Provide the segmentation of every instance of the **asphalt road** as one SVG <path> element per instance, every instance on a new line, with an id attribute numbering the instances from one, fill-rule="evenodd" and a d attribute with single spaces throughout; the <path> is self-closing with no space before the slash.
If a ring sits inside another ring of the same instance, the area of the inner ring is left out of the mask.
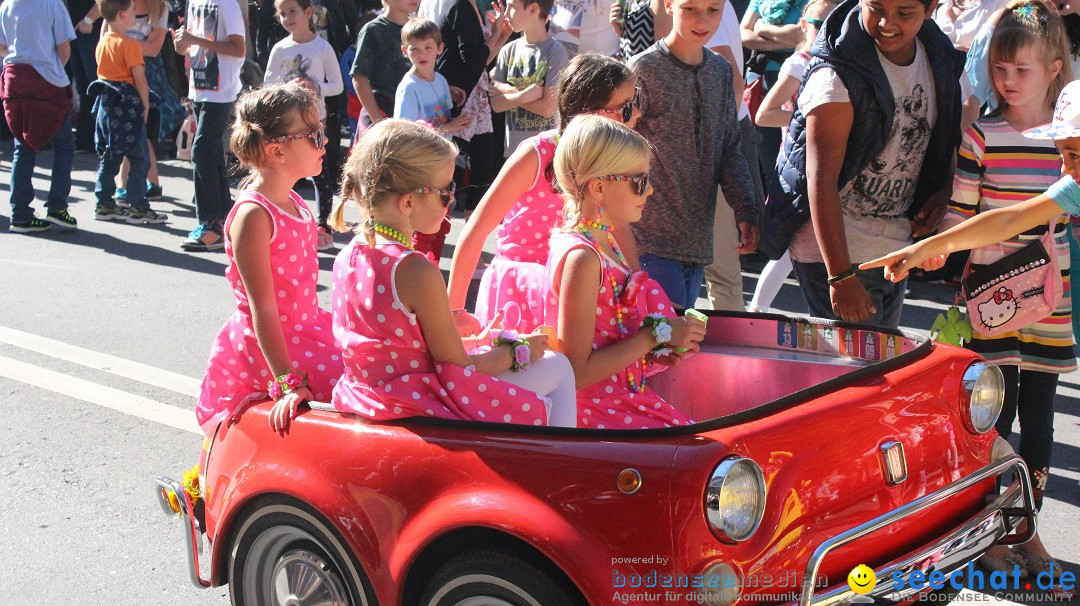
<path id="1" fill-rule="evenodd" d="M 221 253 L 191 254 L 178 249 L 183 236 L 195 225 L 189 164 L 175 161 L 161 163 L 166 200 L 153 206 L 171 217 L 164 226 L 137 226 L 93 221 L 94 155 L 76 154 L 71 212 L 80 221 L 80 231 L 29 236 L 8 233 L 8 215 L 0 217 L 0 389 L 5 417 L 0 435 L 0 522 L 6 555 L 0 569 L 0 595 L 3 603 L 21 606 L 85 604 L 136 605 L 227 604 L 227 589 L 199 590 L 190 585 L 177 521 L 161 514 L 150 483 L 159 473 L 177 477 L 194 464 L 202 441 L 191 412 L 212 339 L 234 305 L 224 274 L 225 258 Z M 1080 571 L 1080 372 L 1062 377 L 1057 406 L 1054 466 L 1041 527 L 1043 539 L 1067 570 Z M 927 330 L 936 314 L 953 300 L 951 288 L 914 283 L 902 324 L 917 330 Z M 794 313 L 806 312 L 793 281 L 779 296 L 776 309 Z M 35 176 L 39 213 L 48 184 L 51 155 L 42 153 Z M 332 254 L 320 254 L 320 300 L 328 307 Z M 0 144 L 0 189 L 6 201 L 12 150 L 10 142 Z M 757 274 L 747 270 L 744 280 L 748 299 Z M 463 222 L 456 218 L 451 243 Z"/>

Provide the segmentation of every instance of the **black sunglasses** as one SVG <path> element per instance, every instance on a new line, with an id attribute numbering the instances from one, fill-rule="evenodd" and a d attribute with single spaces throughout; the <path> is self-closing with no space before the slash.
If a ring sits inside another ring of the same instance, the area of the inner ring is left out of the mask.
<path id="1" fill-rule="evenodd" d="M 615 109 L 602 108 L 594 111 L 609 113 L 615 113 L 619 112 L 623 123 L 628 123 L 632 118 L 634 109 L 639 108 L 640 106 L 640 89 L 636 87 L 635 88 L 633 97 L 620 107 Z"/>
<path id="2" fill-rule="evenodd" d="M 644 194 L 648 188 L 649 182 L 649 175 L 645 173 L 638 175 L 606 175 L 599 178 L 611 181 L 625 181 L 631 184 L 636 195 L 640 196 Z"/>
<path id="3" fill-rule="evenodd" d="M 424 194 L 436 194 L 440 196 L 443 207 L 450 207 L 455 201 L 456 183 L 452 181 L 447 189 L 442 189 L 430 187 L 422 187 L 416 190 L 415 193 Z"/>

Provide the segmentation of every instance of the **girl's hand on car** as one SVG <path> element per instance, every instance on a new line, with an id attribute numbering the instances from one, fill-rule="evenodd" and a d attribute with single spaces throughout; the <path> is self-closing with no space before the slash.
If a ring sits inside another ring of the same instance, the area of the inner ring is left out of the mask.
<path id="1" fill-rule="evenodd" d="M 676 317 L 667 319 L 672 329 L 672 337 L 665 345 L 672 348 L 685 348 L 692 351 L 697 351 L 699 348 L 699 343 L 704 339 L 706 327 L 704 323 L 692 318 L 682 317 Z"/>
<path id="2" fill-rule="evenodd" d="M 291 420 L 297 416 L 300 406 L 307 401 L 313 399 L 313 395 L 307 387 L 300 387 L 299 389 L 284 395 L 276 401 L 270 412 L 269 421 L 271 428 L 278 433 L 287 433 L 290 426 Z"/>

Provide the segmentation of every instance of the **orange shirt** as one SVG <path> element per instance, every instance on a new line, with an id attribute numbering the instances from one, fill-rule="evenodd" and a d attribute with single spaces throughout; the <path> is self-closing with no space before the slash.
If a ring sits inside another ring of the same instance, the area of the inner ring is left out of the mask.
<path id="1" fill-rule="evenodd" d="M 115 33 L 108 33 L 102 37 L 96 48 L 97 70 L 97 78 L 117 82 L 122 81 L 134 85 L 134 79 L 132 73 L 132 66 L 143 66 L 145 63 L 142 50 L 139 44 L 129 37 Z"/>

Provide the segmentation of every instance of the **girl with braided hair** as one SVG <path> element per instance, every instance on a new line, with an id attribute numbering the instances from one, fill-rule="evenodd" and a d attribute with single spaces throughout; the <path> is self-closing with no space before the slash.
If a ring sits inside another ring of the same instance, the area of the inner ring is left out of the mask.
<path id="1" fill-rule="evenodd" d="M 319 307 L 316 289 L 319 268 L 316 247 L 318 224 L 304 201 L 291 188 L 297 181 L 320 173 L 326 140 L 318 117 L 321 99 L 298 83 L 264 87 L 245 94 L 237 103 L 231 143 L 233 154 L 251 172 L 241 185 L 242 191 L 224 223 L 225 250 L 228 260 L 226 273 L 237 299 L 237 309 L 221 329 L 214 343 L 197 408 L 198 422 L 209 435 L 223 418 L 238 416 L 246 405 L 269 397 L 277 401 L 269 420 L 274 430 L 286 431 L 300 404 L 310 399 L 328 401 L 333 386 L 343 371 L 340 353 L 333 343 L 330 314 Z"/>
<path id="2" fill-rule="evenodd" d="M 332 228 L 344 230 L 344 205 L 353 199 L 364 216 L 358 235 L 338 256 L 334 266 L 333 329 L 341 348 L 345 372 L 333 391 L 332 403 L 338 410 L 380 421 L 420 416 L 535 425 L 575 426 L 576 406 L 573 371 L 565 356 L 548 350 L 547 336 L 496 330 L 501 319 L 495 318 L 478 336 L 461 338 L 453 321 L 444 280 L 437 267 L 412 248 L 411 233 L 436 233 L 454 201 L 454 163 L 458 148 L 431 128 L 401 119 L 387 119 L 373 126 L 354 147 L 344 169 L 341 199 L 330 218 Z"/>

